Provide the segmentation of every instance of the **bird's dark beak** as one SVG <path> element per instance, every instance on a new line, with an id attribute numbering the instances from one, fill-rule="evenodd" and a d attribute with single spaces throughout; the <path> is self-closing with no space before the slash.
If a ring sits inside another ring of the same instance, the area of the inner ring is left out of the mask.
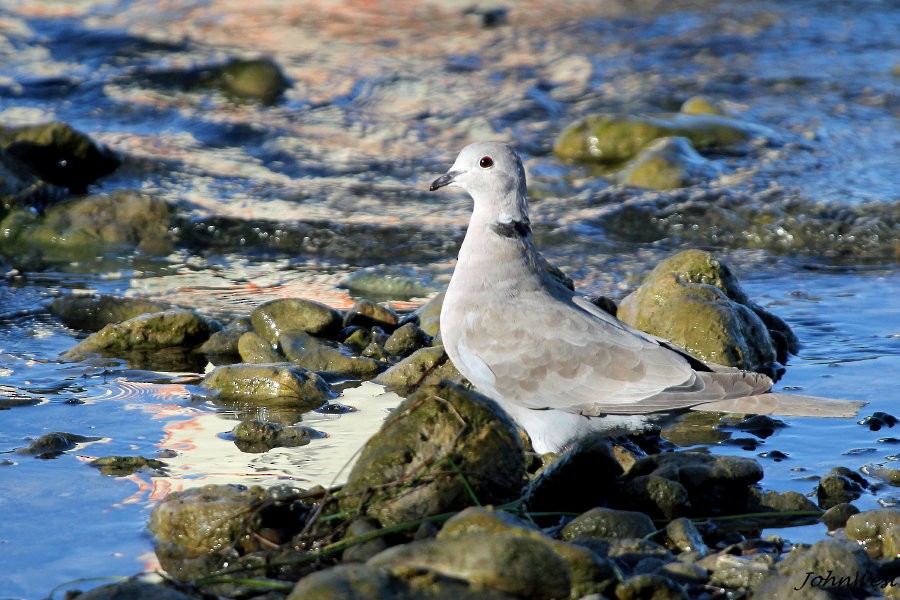
<path id="1" fill-rule="evenodd" d="M 434 191 L 440 188 L 448 185 L 452 183 L 459 172 L 450 171 L 433 181 L 430 187 L 430 191 Z"/>

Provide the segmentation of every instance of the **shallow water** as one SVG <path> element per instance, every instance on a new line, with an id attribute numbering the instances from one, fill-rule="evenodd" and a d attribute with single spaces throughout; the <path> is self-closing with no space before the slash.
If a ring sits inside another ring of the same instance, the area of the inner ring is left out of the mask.
<path id="1" fill-rule="evenodd" d="M 156 3 L 91 1 L 34 3 L 21 0 L 0 6 L 0 125 L 62 119 L 125 155 L 125 164 L 93 189 L 137 188 L 160 196 L 176 207 L 183 234 L 175 251 L 165 257 L 128 253 L 10 273 L 0 284 L 0 395 L 23 404 L 0 412 L 0 598 L 39 598 L 64 581 L 132 573 L 155 565 L 144 527 L 152 502 L 171 490 L 213 481 L 321 483 L 340 481 L 340 469 L 398 399 L 371 386 L 350 390 L 339 401 L 358 410 L 342 415 L 304 415 L 304 422 L 331 435 L 300 448 L 243 456 L 227 438 L 235 416 L 191 395 L 190 376 L 133 371 L 120 363 L 61 363 L 56 358 L 82 334 L 65 328 L 45 311 L 50 299 L 62 293 L 90 291 L 161 298 L 216 314 L 243 314 L 265 299 L 308 296 L 345 309 L 353 299 L 339 283 L 363 265 L 405 266 L 436 290 L 446 283 L 468 214 L 468 200 L 455 193 L 428 194 L 427 183 L 447 168 L 463 142 L 488 138 L 514 140 L 524 154 L 534 196 L 532 219 L 543 251 L 587 292 L 622 297 L 656 261 L 685 245 L 712 247 L 735 267 L 751 297 L 788 321 L 805 344 L 777 387 L 870 402 L 860 415 L 895 409 L 900 357 L 900 276 L 896 271 L 897 233 L 846 259 L 829 254 L 828 231 L 807 245 L 753 245 L 734 231 L 713 240 L 671 229 L 649 241 L 611 227 L 609 216 L 625 198 L 648 203 L 706 202 L 726 189 L 739 195 L 723 214 L 800 201 L 801 211 L 828 201 L 851 207 L 895 205 L 898 198 L 896 32 L 900 16 L 890 3 L 672 3 L 664 12 L 644 3 L 571 3 L 549 15 L 528 1 L 510 12 L 510 25 L 488 30 L 453 5 L 318 6 L 288 8 L 279 2 Z M 547 152 L 559 129 L 583 114 L 602 111 L 655 112 L 673 109 L 697 92 L 720 99 L 739 114 L 776 132 L 779 141 L 741 154 L 710 156 L 726 170 L 723 178 L 687 192 L 656 194 L 613 188 L 584 169 L 561 164 Z M 726 443 L 708 446 L 711 452 L 758 457 L 765 467 L 765 488 L 814 493 L 814 478 L 839 465 L 854 468 L 896 461 L 900 430 L 871 431 L 854 420 L 794 419 L 751 451 Z M 162 84 L 161 73 L 219 63 L 234 55 L 271 54 L 294 84 L 274 106 L 232 102 L 218 93 Z M 107 477 L 85 461 L 107 455 L 161 456 L 169 465 L 168 476 Z M 99 437 L 53 459 L 39 459 L 13 451 L 51 430 Z M 872 480 L 873 489 L 856 503 L 861 508 L 898 503 L 897 491 Z M 793 541 L 813 541 L 825 534 L 822 526 L 778 531 Z M 757 456 L 776 450 L 788 455 L 783 461 Z"/>

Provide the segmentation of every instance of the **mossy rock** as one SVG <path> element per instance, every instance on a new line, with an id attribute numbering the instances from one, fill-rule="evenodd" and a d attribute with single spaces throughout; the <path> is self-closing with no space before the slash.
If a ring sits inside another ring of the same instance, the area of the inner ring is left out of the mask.
<path id="1" fill-rule="evenodd" d="M 167 464 L 162 461 L 139 456 L 108 456 L 95 459 L 90 462 L 91 466 L 97 467 L 102 474 L 106 475 L 120 477 L 130 475 L 138 471 L 149 470 L 161 475 Z"/>
<path id="2" fill-rule="evenodd" d="M 900 509 L 894 508 L 885 508 L 860 512 L 848 517 L 846 521 L 845 533 L 847 537 L 860 543 L 873 558 L 881 558 L 891 560 L 900 556 L 900 548 L 897 544 L 896 528 L 900 526 Z"/>
<path id="3" fill-rule="evenodd" d="M 413 313 L 420 328 L 428 335 L 433 338 L 437 337 L 440 331 L 440 315 L 445 294 L 446 293 L 442 292 L 433 297 Z"/>
<path id="4" fill-rule="evenodd" d="M 318 336 L 328 336 L 338 332 L 342 325 L 343 318 L 341 313 L 330 307 L 321 303 L 309 300 L 297 298 L 286 298 L 269 301 L 259 306 L 251 314 L 251 319 L 255 332 L 274 346 L 278 343 L 280 335 L 284 333 L 302 332 Z"/>
<path id="5" fill-rule="evenodd" d="M 174 309 L 161 312 L 141 315 L 119 323 L 110 323 L 63 354 L 65 358 L 82 358 L 90 354 L 113 355 L 143 350 L 157 350 L 171 348 L 195 348 L 208 339 L 211 332 L 218 329 L 218 324 L 190 310 L 182 309 Z"/>
<path id="6" fill-rule="evenodd" d="M 129 298 L 109 295 L 89 296 L 82 296 L 69 294 L 53 300 L 50 305 L 50 311 L 55 315 L 68 327 L 82 330 L 95 332 L 110 324 L 119 323 L 141 315 L 162 312 L 173 308 L 171 304 L 167 303 L 136 298 Z"/>
<path id="7" fill-rule="evenodd" d="M 171 210 L 164 200 L 150 195 L 124 190 L 120 190 L 107 195 L 95 195 L 77 198 L 55 205 L 41 215 L 22 208 L 11 211 L 0 223 L 0 229 L 10 232 L 0 240 L 0 252 L 20 260 L 54 262 L 93 258 L 113 251 L 139 249 L 153 255 L 167 254 L 173 248 L 169 230 Z"/>
<path id="8" fill-rule="evenodd" d="M 262 453 L 277 447 L 297 447 L 309 444 L 312 439 L 322 436 L 315 430 L 308 427 L 297 425 L 286 425 L 255 419 L 240 422 L 231 432 L 236 445 L 242 452 L 253 453 Z"/>
<path id="9" fill-rule="evenodd" d="M 340 493 L 340 504 L 343 510 L 355 510 L 363 503 L 362 511 L 387 526 L 464 508 L 478 501 L 483 504 L 507 502 L 520 496 L 525 480 L 525 460 L 523 447 L 515 425 L 494 402 L 475 392 L 448 385 L 437 387 L 423 387 L 402 403 L 385 421 L 381 428 L 365 445 L 349 476 L 347 484 Z"/>
<path id="10" fill-rule="evenodd" d="M 671 341 L 704 361 L 749 370 L 771 373 L 776 371 L 779 351 L 767 325 L 759 315 L 761 309 L 751 304 L 728 267 L 706 252 L 688 249 L 660 263 L 645 279 L 641 286 L 621 302 L 618 308 L 618 318 L 639 329 Z M 784 324 L 785 332 L 791 331 Z"/>
<path id="11" fill-rule="evenodd" d="M 678 111 L 684 114 L 703 115 L 713 115 L 728 116 L 728 112 L 717 103 L 708 97 L 702 96 L 693 96 L 684 102 Z"/>
<path id="12" fill-rule="evenodd" d="M 252 100 L 267 104 L 274 104 L 291 85 L 278 65 L 273 60 L 266 58 L 257 59 L 233 59 L 218 69 L 218 75 L 216 81 L 225 94 L 231 98 L 239 100 Z"/>
<path id="13" fill-rule="evenodd" d="M 371 358 L 354 355 L 350 349 L 340 344 L 318 339 L 313 336 L 300 332 L 282 333 L 277 345 L 287 358 L 291 361 L 310 370 L 334 373 L 364 379 L 370 379 L 376 376 L 382 369 L 382 364 Z"/>
<path id="14" fill-rule="evenodd" d="M 204 377 L 202 384 L 217 393 L 217 399 L 224 401 L 267 406 L 294 407 L 307 410 L 319 407 L 337 394 L 319 375 L 302 367 L 288 363 L 277 363 L 273 364 L 239 364 L 219 366 Z"/>
<path id="15" fill-rule="evenodd" d="M 386 331 L 393 331 L 399 325 L 400 319 L 400 315 L 388 306 L 376 303 L 370 300 L 363 299 L 357 301 L 351 309 L 347 311 L 344 320 L 344 327 L 355 325 L 368 328 L 375 327 L 379 327 Z"/>
<path id="16" fill-rule="evenodd" d="M 249 317 L 240 317 L 233 320 L 220 330 L 212 334 L 209 339 L 200 346 L 199 351 L 205 354 L 211 355 L 230 356 L 239 356 L 238 344 L 242 335 L 252 329 L 252 325 Z"/>
<path id="17" fill-rule="evenodd" d="M 53 122 L 44 124 L 18 127 L 0 127 L 0 148 L 25 163 L 45 181 L 57 185 L 66 187 L 76 193 L 83 193 L 89 185 L 99 178 L 112 172 L 120 165 L 120 160 L 115 154 L 65 123 L 59 122 Z"/>
<path id="18" fill-rule="evenodd" d="M 443 346 L 434 346 L 420 349 L 377 376 L 373 381 L 401 394 L 406 394 L 418 386 L 428 382 L 435 383 L 441 380 L 449 381 L 455 383 L 461 383 L 463 378 L 448 357 Z"/>
<path id="19" fill-rule="evenodd" d="M 640 512 L 597 507 L 580 515 L 567 524 L 560 533 L 561 538 L 568 541 L 573 541 L 583 537 L 594 538 L 642 538 L 654 532 L 656 529 L 650 517 Z"/>
<path id="20" fill-rule="evenodd" d="M 7 211 L 17 207 L 23 207 L 41 211 L 47 207 L 64 199 L 68 194 L 68 190 L 41 180 L 29 166 L 0 148 L 0 220 L 4 217 Z"/>
<path id="21" fill-rule="evenodd" d="M 375 266 L 360 269 L 351 274 L 342 284 L 353 293 L 374 300 L 409 300 L 415 298 L 423 298 L 432 295 L 436 290 L 426 283 L 413 270 L 400 267 L 388 266 Z"/>
<path id="22" fill-rule="evenodd" d="M 238 338 L 237 347 L 237 352 L 243 362 L 253 364 L 286 362 L 287 359 L 276 350 L 264 339 L 253 331 L 246 331 Z"/>
<path id="23" fill-rule="evenodd" d="M 687 138 L 681 137 L 664 137 L 654 141 L 644 149 L 618 173 L 614 177 L 617 182 L 634 187 L 657 190 L 666 190 L 684 187 L 711 180 L 719 174 L 719 168 L 696 152 Z"/>
<path id="24" fill-rule="evenodd" d="M 633 158 L 656 139 L 666 137 L 685 137 L 699 150 L 733 148 L 744 144 L 753 138 L 766 135 L 765 129 L 747 122 L 721 115 L 676 113 L 650 116 L 618 115 L 593 115 L 585 117 L 568 126 L 557 139 L 554 146 L 554 153 L 562 160 L 612 165 L 620 164 Z"/>

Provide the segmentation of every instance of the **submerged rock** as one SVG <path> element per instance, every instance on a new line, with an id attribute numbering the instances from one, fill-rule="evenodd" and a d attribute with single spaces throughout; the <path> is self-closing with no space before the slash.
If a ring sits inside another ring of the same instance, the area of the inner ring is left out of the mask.
<path id="1" fill-rule="evenodd" d="M 68 327 L 95 332 L 110 324 L 119 323 L 141 315 L 162 312 L 173 308 L 171 304 L 137 298 L 129 298 L 109 295 L 89 296 L 82 296 L 69 294 L 53 300 L 50 305 L 50 311 L 55 315 Z"/>
<path id="2" fill-rule="evenodd" d="M 259 420 L 250 420 L 239 423 L 232 431 L 236 446 L 243 452 L 254 453 L 262 453 L 277 447 L 297 447 L 307 445 L 314 438 L 322 436 L 312 428 L 301 426 L 290 426 Z"/>
<path id="3" fill-rule="evenodd" d="M 399 267 L 381 266 L 362 268 L 351 274 L 342 284 L 353 293 L 374 300 L 406 300 L 427 297 L 433 294 L 435 290 L 418 276 L 415 271 Z"/>
<path id="4" fill-rule="evenodd" d="M 95 459 L 89 464 L 98 468 L 103 475 L 117 476 L 115 477 L 127 476 L 141 470 L 149 470 L 160 474 L 167 464 L 162 461 L 139 456 L 108 456 Z"/>
<path id="5" fill-rule="evenodd" d="M 656 140 L 644 149 L 621 171 L 615 174 L 615 181 L 631 186 L 659 190 L 665 190 L 688 186 L 715 178 L 719 172 L 719 168 L 696 152 L 687 138 L 681 137 L 664 137 Z"/>
<path id="6" fill-rule="evenodd" d="M 0 223 L 0 229 L 10 233 L 0 239 L 0 252 L 21 261 L 68 261 L 93 258 L 111 251 L 136 248 L 155 255 L 171 252 L 172 244 L 169 231 L 171 212 L 165 201 L 150 195 L 126 190 L 120 190 L 107 195 L 95 195 L 73 199 L 51 207 L 42 215 L 21 208 L 11 211 Z"/>
<path id="7" fill-rule="evenodd" d="M 318 336 L 328 336 L 336 333 L 340 330 L 343 318 L 339 312 L 321 303 L 299 298 L 286 298 L 269 301 L 259 306 L 251 313 L 251 319 L 255 332 L 274 346 L 278 343 L 280 336 L 284 333 L 302 332 Z"/>
<path id="8" fill-rule="evenodd" d="M 75 596 L 79 600 L 190 600 L 194 598 L 162 584 L 130 580 L 101 586 Z"/>
<path id="9" fill-rule="evenodd" d="M 156 313 L 141 315 L 122 322 L 107 325 L 63 354 L 65 358 L 79 359 L 91 354 L 114 354 L 138 350 L 154 350 L 177 347 L 194 348 L 207 340 L 211 332 L 218 329 L 218 324 L 205 318 L 190 310 L 182 309 L 174 309 Z"/>
<path id="10" fill-rule="evenodd" d="M 859 474 L 845 467 L 837 467 L 832 469 L 820 479 L 817 488 L 817 499 L 820 507 L 827 509 L 839 504 L 850 502 L 859 498 L 868 486 L 868 482 Z"/>
<path id="11" fill-rule="evenodd" d="M 115 154 L 104 147 L 97 144 L 86 135 L 61 122 L 52 122 L 44 124 L 18 127 L 0 127 L 0 148 L 25 163 L 46 182 L 66 187 L 76 193 L 83 193 L 89 185 L 99 178 L 112 172 L 120 165 L 120 160 Z"/>
<path id="12" fill-rule="evenodd" d="M 743 369 L 774 373 L 778 356 L 776 344 L 766 324 L 760 316 L 763 309 L 751 304 L 728 267 L 706 252 L 688 249 L 660 263 L 645 279 L 641 286 L 621 302 L 618 309 L 618 317 L 632 326 L 669 340 L 705 361 Z M 772 315 L 766 318 L 777 328 L 786 344 L 796 339 L 784 323 Z"/>
<path id="13" fill-rule="evenodd" d="M 402 403 L 385 421 L 381 428 L 365 445 L 340 494 L 340 504 L 345 509 L 356 509 L 363 500 L 363 512 L 387 526 L 463 508 L 476 502 L 484 504 L 509 501 L 519 496 L 525 482 L 524 452 L 516 427 L 509 418 L 494 402 L 479 394 L 453 386 L 423 387 Z"/>
<path id="14" fill-rule="evenodd" d="M 273 60 L 266 58 L 257 59 L 233 59 L 216 70 L 215 80 L 228 97 L 240 100 L 253 100 L 268 104 L 274 104 L 279 98 L 290 86 L 289 82 L 278 65 Z"/>
<path id="15" fill-rule="evenodd" d="M 308 410 L 320 407 L 330 399 L 336 397 L 337 393 L 317 374 L 299 366 L 286 363 L 273 364 L 239 364 L 218 366 L 203 379 L 203 385 L 217 393 L 217 398 L 226 402 L 233 402 L 271 406 L 295 407 Z"/>
<path id="16" fill-rule="evenodd" d="M 17 449 L 15 453 L 32 455 L 38 458 L 53 458 L 63 453 L 76 447 L 78 444 L 92 441 L 96 441 L 102 438 L 86 436 L 64 432 L 51 432 L 41 436 L 29 443 L 26 447 Z"/>
<path id="17" fill-rule="evenodd" d="M 768 135 L 766 129 L 751 123 L 722 115 L 677 113 L 651 116 L 617 115 L 594 115 L 583 118 L 568 126 L 557 139 L 554 146 L 554 153 L 563 160 L 604 164 L 618 164 L 633 158 L 656 139 L 666 137 L 686 137 L 697 149 L 732 149 L 746 143 L 752 139 Z"/>
<path id="18" fill-rule="evenodd" d="M 32 209 L 41 212 L 47 207 L 64 199 L 68 194 L 67 190 L 41 180 L 30 167 L 17 158 L 0 149 L 0 218 L 4 217 L 7 211 L 17 207 Z"/>

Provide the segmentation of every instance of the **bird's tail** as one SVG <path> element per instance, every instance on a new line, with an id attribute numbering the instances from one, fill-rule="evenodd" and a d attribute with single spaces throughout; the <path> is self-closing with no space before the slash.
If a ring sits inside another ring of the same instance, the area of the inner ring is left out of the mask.
<path id="1" fill-rule="evenodd" d="M 835 417 L 848 418 L 855 417 L 861 408 L 868 403 L 861 401 L 841 400 L 774 392 L 770 392 L 751 396 L 711 402 L 693 406 L 692 410 L 715 412 L 811 417 Z"/>

